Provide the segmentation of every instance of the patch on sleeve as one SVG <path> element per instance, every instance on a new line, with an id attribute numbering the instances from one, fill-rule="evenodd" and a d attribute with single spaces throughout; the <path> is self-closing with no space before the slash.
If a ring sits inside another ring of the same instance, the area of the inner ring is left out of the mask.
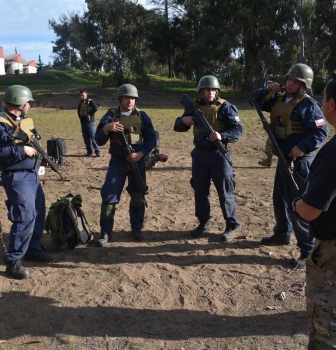
<path id="1" fill-rule="evenodd" d="M 236 122 L 240 122 L 240 120 L 239 116 L 236 116 L 235 119 Z"/>
<path id="2" fill-rule="evenodd" d="M 318 127 L 326 124 L 325 123 L 325 122 L 323 118 L 319 119 L 315 121 L 316 126 L 318 126 Z"/>

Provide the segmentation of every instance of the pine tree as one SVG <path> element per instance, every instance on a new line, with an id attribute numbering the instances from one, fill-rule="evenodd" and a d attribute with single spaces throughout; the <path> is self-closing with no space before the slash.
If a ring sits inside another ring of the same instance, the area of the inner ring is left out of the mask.
<path id="1" fill-rule="evenodd" d="M 36 67 L 37 67 L 37 73 L 41 72 L 44 68 L 44 65 L 41 59 L 41 58 L 40 54 L 38 60 Z"/>

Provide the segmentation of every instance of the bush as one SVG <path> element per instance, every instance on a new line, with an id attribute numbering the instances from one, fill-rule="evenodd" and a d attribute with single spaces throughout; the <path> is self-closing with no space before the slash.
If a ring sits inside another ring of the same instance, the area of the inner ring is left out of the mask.
<path id="1" fill-rule="evenodd" d="M 314 94 L 318 94 L 319 95 L 323 94 L 323 91 L 326 84 L 326 81 L 321 77 L 317 76 L 313 81 L 312 87 Z"/>

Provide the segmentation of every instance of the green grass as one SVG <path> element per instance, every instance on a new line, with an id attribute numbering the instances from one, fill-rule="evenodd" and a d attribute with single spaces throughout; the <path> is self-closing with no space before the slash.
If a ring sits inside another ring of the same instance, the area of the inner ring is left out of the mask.
<path id="1" fill-rule="evenodd" d="M 54 90 L 55 88 L 62 89 L 61 94 L 67 94 L 71 93 L 72 88 L 75 89 L 76 95 L 79 86 L 87 88 L 101 87 L 103 78 L 107 73 L 95 72 L 87 74 L 81 70 L 71 69 L 57 70 L 51 69 L 47 71 L 35 74 L 9 75 L 4 75 L 0 76 L 0 98 L 8 86 L 19 84 L 24 85 L 32 89 L 35 94 L 38 89 L 42 95 L 49 90 Z M 196 92 L 195 82 L 182 80 L 177 78 L 171 78 L 150 74 L 149 76 L 150 80 L 150 84 L 138 84 L 134 82 L 139 91 L 157 92 L 161 92 L 177 96 L 183 94 L 188 94 Z M 221 91 L 221 97 L 227 99 L 236 98 L 240 96 L 240 92 L 230 89 L 223 89 Z M 117 86 L 105 88 L 108 91 L 116 92 Z"/>

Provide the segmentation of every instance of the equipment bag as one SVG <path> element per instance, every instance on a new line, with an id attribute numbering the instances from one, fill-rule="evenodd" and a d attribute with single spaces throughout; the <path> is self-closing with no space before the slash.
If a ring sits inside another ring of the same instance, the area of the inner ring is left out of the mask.
<path id="1" fill-rule="evenodd" d="M 51 140 L 47 140 L 47 154 L 51 157 L 52 157 L 55 163 L 59 165 L 63 165 L 64 164 L 64 160 L 63 155 L 67 153 L 66 148 L 65 139 L 63 138 L 52 138 Z"/>
<path id="2" fill-rule="evenodd" d="M 59 198 L 51 205 L 46 219 L 45 228 L 46 232 L 51 234 L 52 240 L 58 247 L 61 251 L 66 251 L 74 249 L 79 244 L 84 244 L 94 239 L 84 214 L 80 207 L 82 204 L 82 199 L 80 195 L 73 196 L 71 193 L 66 196 Z"/>

